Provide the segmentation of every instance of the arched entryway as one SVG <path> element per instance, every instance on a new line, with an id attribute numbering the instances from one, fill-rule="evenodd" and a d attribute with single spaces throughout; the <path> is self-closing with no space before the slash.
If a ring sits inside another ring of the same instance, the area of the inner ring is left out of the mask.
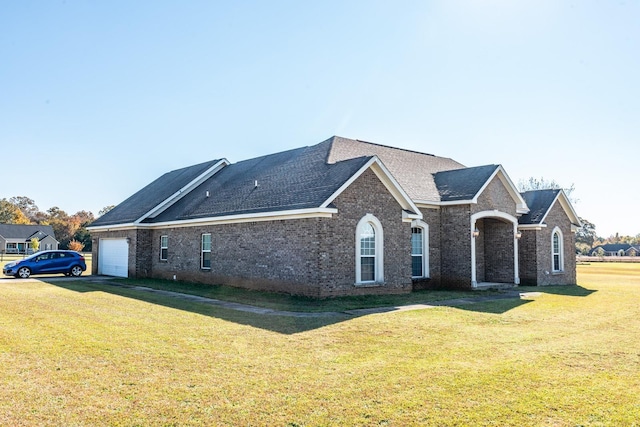
<path id="1" fill-rule="evenodd" d="M 480 287 L 484 284 L 519 284 L 518 259 L 518 244 L 517 219 L 511 215 L 497 211 L 485 211 L 474 214 L 471 219 L 472 240 L 471 244 L 472 254 L 472 287 Z"/>

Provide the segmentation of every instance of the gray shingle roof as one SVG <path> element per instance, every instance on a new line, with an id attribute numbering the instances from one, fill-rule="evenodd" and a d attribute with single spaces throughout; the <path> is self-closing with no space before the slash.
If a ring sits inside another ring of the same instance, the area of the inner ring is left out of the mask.
<path id="1" fill-rule="evenodd" d="M 300 148 L 235 163 L 224 167 L 155 216 L 144 219 L 145 224 L 264 212 L 311 208 L 318 208 L 374 156 L 378 157 L 411 199 L 429 202 L 468 200 L 475 196 L 498 166 L 494 165 L 467 168 L 452 159 L 335 136 L 314 146 Z M 133 195 L 106 214 L 96 220 L 91 226 L 103 226 L 134 223 L 218 162 L 214 160 L 167 173 Z"/>
<path id="2" fill-rule="evenodd" d="M 440 194 L 431 174 L 448 170 L 465 168 L 465 166 L 449 158 L 440 157 L 429 154 L 386 146 L 377 144 L 335 136 L 327 140 L 333 144 L 327 160 L 330 163 L 362 156 L 377 156 L 387 168 L 401 186 L 414 201 L 440 201 Z"/>
<path id="3" fill-rule="evenodd" d="M 210 168 L 220 161 L 218 160 L 211 161 L 202 163 L 188 167 L 175 170 L 165 174 L 140 190 L 108 212 L 94 221 L 90 226 L 97 226 L 117 224 L 131 223 L 137 220 L 141 217 Z"/>
<path id="4" fill-rule="evenodd" d="M 30 240 L 33 236 L 41 240 L 48 235 L 55 238 L 54 231 L 51 225 L 32 225 L 10 224 L 0 224 L 0 235 L 6 239 L 19 239 Z"/>
<path id="5" fill-rule="evenodd" d="M 609 252 L 617 252 L 621 250 L 626 251 L 632 248 L 637 248 L 637 245 L 625 244 L 603 244 L 605 245 L 600 245 L 592 249 L 592 252 L 597 250 L 598 248 L 602 248 L 604 251 Z"/>
<path id="6" fill-rule="evenodd" d="M 544 190 L 535 190 L 523 192 L 521 194 L 530 210 L 528 214 L 522 215 L 519 219 L 519 224 L 524 225 L 530 225 L 539 224 L 543 219 L 551 207 L 561 189 L 546 189 Z"/>
<path id="7" fill-rule="evenodd" d="M 500 165 L 486 165 L 484 166 L 474 167 L 454 170 L 438 172 L 434 174 L 434 180 L 442 202 L 469 200 L 474 198 Z"/>
<path id="8" fill-rule="evenodd" d="M 296 149 L 243 161 L 227 166 L 197 187 L 192 192 L 155 218 L 146 220 L 145 222 L 159 222 L 221 216 L 319 207 L 371 158 L 363 157 L 333 164 L 325 163 L 331 143 L 325 142 L 313 146 Z"/>

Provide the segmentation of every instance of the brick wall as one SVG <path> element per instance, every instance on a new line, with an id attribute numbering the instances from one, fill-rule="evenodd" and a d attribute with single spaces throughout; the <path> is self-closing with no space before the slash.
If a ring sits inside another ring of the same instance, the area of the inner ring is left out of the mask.
<path id="1" fill-rule="evenodd" d="M 429 243 L 428 251 L 429 259 L 429 279 L 417 279 L 413 280 L 413 290 L 428 289 L 436 289 L 441 287 L 441 247 L 440 243 L 441 239 L 441 212 L 439 208 L 428 208 L 424 207 L 420 209 L 423 216 L 423 221 L 428 225 L 429 231 L 428 237 Z"/>
<path id="2" fill-rule="evenodd" d="M 575 234 L 571 232 L 571 222 L 559 203 L 555 203 L 545 218 L 546 227 L 536 230 L 524 230 L 519 243 L 519 257 L 521 284 L 542 286 L 549 285 L 555 285 L 576 284 Z M 564 271 L 555 273 L 552 270 L 552 234 L 556 226 L 560 228 L 563 238 Z"/>
<path id="3" fill-rule="evenodd" d="M 538 265 L 537 284 L 542 286 L 547 285 L 553 285 L 576 284 L 575 234 L 571 232 L 571 224 L 569 219 L 560 204 L 556 202 L 545 219 L 546 227 L 537 232 L 537 255 Z M 556 226 L 560 228 L 563 237 L 564 261 L 564 271 L 556 273 L 552 272 L 552 233 Z"/>
<path id="4" fill-rule="evenodd" d="M 402 222 L 402 208 L 375 175 L 372 171 L 368 170 L 338 197 L 333 204 L 338 208 L 338 213 L 332 220 L 322 220 L 320 231 L 320 266 L 322 289 L 322 296 L 411 292 L 411 223 Z M 384 286 L 370 287 L 354 287 L 356 262 L 355 233 L 358 223 L 365 214 L 372 214 L 381 222 L 384 236 Z"/>
<path id="5" fill-rule="evenodd" d="M 516 216 L 516 206 L 515 202 L 507 190 L 502 182 L 498 177 L 494 177 L 478 198 L 478 203 L 471 206 L 471 213 L 474 214 L 478 212 L 489 210 L 496 210 Z"/>
<path id="6" fill-rule="evenodd" d="M 519 272 L 521 285 L 536 285 L 538 282 L 538 243 L 537 241 L 539 233 L 534 230 L 522 230 L 522 236 L 518 242 L 519 258 Z"/>
<path id="7" fill-rule="evenodd" d="M 380 293 L 402 293 L 411 291 L 410 225 L 402 221 L 402 209 L 371 170 L 367 170 L 332 203 L 339 211 L 333 218 L 319 218 L 226 224 L 204 227 L 186 227 L 152 231 L 150 252 L 152 277 L 218 284 L 320 297 Z M 384 285 L 371 287 L 355 286 L 355 234 L 358 221 L 369 212 L 381 222 L 384 236 Z M 201 233 L 212 233 L 211 271 L 200 269 Z M 159 261 L 161 235 L 168 235 L 168 261 Z"/>
<path id="8" fill-rule="evenodd" d="M 450 288 L 471 288 L 471 251 L 470 212 L 470 205 L 457 205 L 455 206 L 445 206 L 440 209 L 441 214 L 440 241 L 441 265 L 441 282 L 440 286 Z"/>
<path id="9" fill-rule="evenodd" d="M 490 218 L 485 218 L 483 221 L 484 247 L 484 281 L 492 283 L 514 283 L 514 241 L 513 224 Z M 480 268 L 478 267 L 477 276 L 479 272 Z"/>

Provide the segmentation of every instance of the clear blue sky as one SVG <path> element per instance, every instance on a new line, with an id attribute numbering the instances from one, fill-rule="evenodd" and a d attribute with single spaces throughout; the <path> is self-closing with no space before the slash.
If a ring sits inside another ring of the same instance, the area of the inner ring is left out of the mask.
<path id="1" fill-rule="evenodd" d="M 231 162 L 319 142 L 335 134 L 450 157 L 468 166 L 501 163 L 514 182 L 531 177 L 552 179 L 565 186 L 575 184 L 576 212 L 595 224 L 599 236 L 640 234 L 638 175 L 640 115 L 640 1 L 539 0 L 399 1 L 80 1 L 0 1 L 0 145 L 3 155 L 0 197 L 29 196 L 43 211 L 55 205 L 71 214 L 83 209 L 96 213 L 106 205 L 117 204 L 165 172 L 222 156 Z"/>

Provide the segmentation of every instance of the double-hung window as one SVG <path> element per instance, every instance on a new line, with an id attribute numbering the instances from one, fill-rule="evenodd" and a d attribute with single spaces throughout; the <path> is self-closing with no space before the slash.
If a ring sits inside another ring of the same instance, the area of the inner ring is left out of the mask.
<path id="1" fill-rule="evenodd" d="M 371 224 L 372 223 L 365 223 L 360 234 L 360 278 L 362 282 L 374 282 L 376 279 L 375 269 L 376 271 L 376 251 L 375 230 Z"/>
<path id="2" fill-rule="evenodd" d="M 383 241 L 384 243 L 382 225 L 378 219 L 371 214 L 366 214 L 359 222 L 356 228 L 355 250 L 356 260 L 356 285 L 363 284 L 377 286 L 383 284 L 384 280 L 384 263 L 383 256 L 384 252 Z"/>
<path id="3" fill-rule="evenodd" d="M 201 268 L 207 270 L 211 269 L 211 234 L 207 233 L 208 234 L 202 234 L 201 245 Z"/>
<path id="4" fill-rule="evenodd" d="M 168 259 L 168 236 L 165 235 L 160 237 L 160 260 L 163 261 L 167 261 Z"/>
<path id="5" fill-rule="evenodd" d="M 411 238 L 412 272 L 412 277 L 417 278 L 424 277 L 424 237 L 422 228 L 415 227 L 410 230 L 412 231 Z"/>
<path id="6" fill-rule="evenodd" d="M 412 278 L 417 279 L 430 277 L 429 266 L 429 228 L 428 224 L 420 220 L 412 220 L 411 237 Z"/>

